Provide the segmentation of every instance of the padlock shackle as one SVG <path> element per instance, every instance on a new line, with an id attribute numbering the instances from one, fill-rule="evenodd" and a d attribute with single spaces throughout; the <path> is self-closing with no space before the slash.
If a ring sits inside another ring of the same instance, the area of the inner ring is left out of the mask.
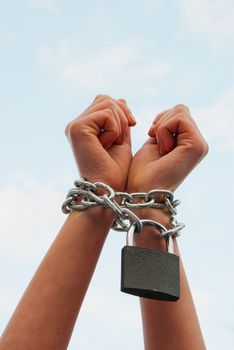
<path id="1" fill-rule="evenodd" d="M 166 243 L 166 247 L 168 252 L 173 254 L 174 250 L 173 248 L 173 244 L 172 237 L 170 236 L 166 236 L 168 237 L 163 236 L 163 232 L 165 232 L 167 231 L 165 227 L 161 224 L 153 220 L 146 219 L 142 219 L 144 220 L 141 220 L 142 226 L 151 226 L 155 228 L 160 231 L 160 234 L 162 234 L 162 238 L 165 239 Z M 127 233 L 126 244 L 128 246 L 133 246 L 135 245 L 134 238 L 135 235 L 141 233 L 136 231 L 136 223 L 133 223 L 130 227 Z"/>

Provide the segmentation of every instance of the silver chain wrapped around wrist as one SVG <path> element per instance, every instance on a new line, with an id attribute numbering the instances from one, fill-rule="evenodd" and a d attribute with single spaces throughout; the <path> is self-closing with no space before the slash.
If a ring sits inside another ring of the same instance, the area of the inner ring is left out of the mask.
<path id="1" fill-rule="evenodd" d="M 136 233 L 139 233 L 142 229 L 141 219 L 131 210 L 146 208 L 167 209 L 170 215 L 171 228 L 159 233 L 164 238 L 171 236 L 176 238 L 185 225 L 177 222 L 176 218 L 177 212 L 176 207 L 180 204 L 180 200 L 174 200 L 174 196 L 173 193 L 167 190 L 157 189 L 152 190 L 146 193 L 144 192 L 136 193 L 116 192 L 108 185 L 101 182 L 92 183 L 82 178 L 74 182 L 75 188 L 70 189 L 62 206 L 62 211 L 66 214 L 70 213 L 71 211 L 78 210 L 78 211 L 85 210 L 90 207 L 103 206 L 110 208 L 115 213 L 116 217 L 112 227 L 113 230 L 120 231 L 127 231 L 134 222 L 136 226 Z"/>

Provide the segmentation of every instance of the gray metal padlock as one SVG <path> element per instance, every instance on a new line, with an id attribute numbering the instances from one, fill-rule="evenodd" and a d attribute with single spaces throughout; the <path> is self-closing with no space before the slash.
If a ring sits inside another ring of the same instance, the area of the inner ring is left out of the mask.
<path id="1" fill-rule="evenodd" d="M 134 246 L 134 239 L 136 228 L 134 223 L 129 229 L 127 235 L 127 245 L 122 249 L 121 256 L 121 291 L 130 294 L 145 298 L 169 301 L 175 301 L 179 299 L 180 295 L 179 266 L 179 257 L 173 254 L 173 241 L 171 237 L 167 238 L 166 247 L 167 251 L 162 251 L 157 249 Z M 166 228 L 162 225 L 152 220 L 142 220 L 142 225 L 149 225 L 155 227 L 161 232 L 166 231 Z"/>

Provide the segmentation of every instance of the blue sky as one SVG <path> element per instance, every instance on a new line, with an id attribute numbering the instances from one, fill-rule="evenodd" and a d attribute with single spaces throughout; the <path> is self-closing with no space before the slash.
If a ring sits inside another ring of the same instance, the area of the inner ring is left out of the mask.
<path id="1" fill-rule="evenodd" d="M 1 123 L 0 212 L 0 331 L 3 329 L 37 266 L 56 234 L 64 220 L 60 207 L 66 193 L 78 175 L 69 146 L 64 135 L 65 125 L 83 110 L 98 93 L 106 93 L 116 98 L 125 97 L 139 123 L 132 132 L 134 150 L 138 149 L 145 139 L 148 128 L 157 113 L 178 103 L 187 104 L 210 146 L 209 155 L 188 178 L 176 193 L 182 201 L 179 211 L 179 219 L 187 224 L 179 241 L 185 267 L 193 293 L 200 321 L 208 348 L 214 350 L 234 350 L 233 295 L 233 268 L 232 204 L 234 200 L 234 138 L 234 4 L 233 0 L 179 0 L 97 1 L 14 0 L 1 3 L 0 20 L 0 119 Z M 109 348 L 114 349 L 133 347 L 137 350 L 143 349 L 140 313 L 137 299 L 119 292 L 120 264 L 120 250 L 126 241 L 124 235 L 111 232 L 89 290 L 70 344 L 69 349 L 92 349 L 95 342 L 95 349 Z"/>

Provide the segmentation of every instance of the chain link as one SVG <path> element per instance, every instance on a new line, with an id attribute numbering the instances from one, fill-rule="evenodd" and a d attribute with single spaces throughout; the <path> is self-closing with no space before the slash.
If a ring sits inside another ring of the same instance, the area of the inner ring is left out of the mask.
<path id="1" fill-rule="evenodd" d="M 136 225 L 135 232 L 138 233 L 141 231 L 143 226 L 142 221 L 137 215 L 132 212 L 132 209 L 152 208 L 161 209 L 167 209 L 170 215 L 171 227 L 169 230 L 161 231 L 160 234 L 164 239 L 170 236 L 174 237 L 178 236 L 185 225 L 181 223 L 178 223 L 175 217 L 177 215 L 177 211 L 176 207 L 180 204 L 180 200 L 174 200 L 174 196 L 173 193 L 167 190 L 157 189 L 152 190 L 146 193 L 142 192 L 137 193 L 115 192 L 109 185 L 99 182 L 91 183 L 82 178 L 74 182 L 75 187 L 70 190 L 62 206 L 62 211 L 67 214 L 74 210 L 85 210 L 90 207 L 103 206 L 110 208 L 115 213 L 116 217 L 112 227 L 113 230 L 120 231 L 128 231 L 132 224 Z"/>

